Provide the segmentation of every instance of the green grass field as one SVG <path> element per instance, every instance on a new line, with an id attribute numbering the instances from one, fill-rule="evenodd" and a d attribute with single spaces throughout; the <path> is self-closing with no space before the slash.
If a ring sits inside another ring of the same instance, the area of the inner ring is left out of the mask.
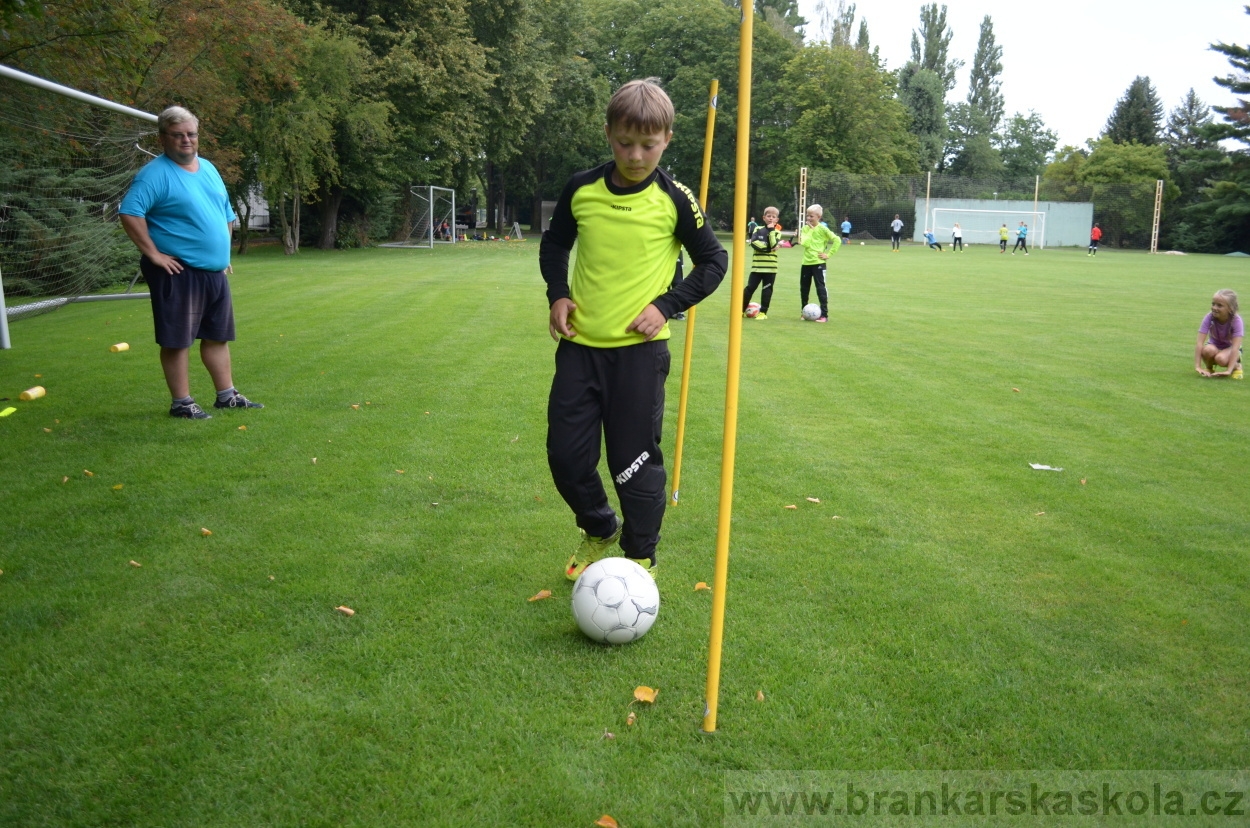
<path id="1" fill-rule="evenodd" d="M 268 407 L 198 422 L 170 420 L 146 302 L 82 304 L 12 325 L 13 350 L 0 353 L 0 392 L 18 412 L 0 421 L 0 823 L 6 826 L 589 825 L 606 812 L 628 827 L 720 824 L 726 771 L 854 769 L 1244 769 L 1250 752 L 1249 382 L 1201 380 L 1191 369 L 1194 334 L 1215 288 L 1232 287 L 1250 300 L 1246 260 L 1058 250 L 1011 258 L 986 245 L 955 255 L 875 246 L 846 248 L 832 260 L 830 324 L 800 322 L 796 251 L 786 251 L 769 321 L 745 320 L 734 514 L 718 734 L 701 735 L 711 599 L 693 584 L 712 580 L 724 402 L 730 280 L 698 312 L 680 506 L 669 510 L 660 551 L 661 618 L 645 640 L 619 649 L 592 645 L 575 630 L 561 568 L 577 534 L 545 466 L 545 405 L 553 354 L 535 242 L 329 253 L 258 250 L 236 261 L 235 384 Z M 665 445 L 670 474 L 685 323 L 675 322 Z M 192 393 L 211 403 L 209 378 L 193 357 Z M 638 684 L 661 689 L 654 706 L 629 705 Z M 17 393 L 41 383 L 47 397 L 21 404 Z"/>

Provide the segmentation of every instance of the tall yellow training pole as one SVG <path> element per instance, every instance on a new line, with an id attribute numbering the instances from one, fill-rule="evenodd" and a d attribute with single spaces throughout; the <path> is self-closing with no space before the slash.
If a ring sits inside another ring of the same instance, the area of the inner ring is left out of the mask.
<path id="1" fill-rule="evenodd" d="M 742 324 L 742 299 L 745 267 L 747 194 L 751 106 L 751 84 L 754 4 L 742 3 L 739 58 L 740 62 L 734 202 L 734 222 L 727 374 L 719 515 L 712 599 L 712 613 L 704 715 L 702 730 L 709 733 L 716 731 L 719 684 L 727 584 L 730 530 L 733 490 Z"/>
<path id="2" fill-rule="evenodd" d="M 679 495 L 689 382 L 696 316 L 696 306 L 692 306 L 687 312 L 685 341 L 674 459 L 674 471 L 671 504 L 676 505 L 679 500 Z M 699 194 L 699 205 L 706 213 L 718 88 L 718 80 L 713 79 L 710 85 L 708 110 L 705 134 L 705 147 Z"/>

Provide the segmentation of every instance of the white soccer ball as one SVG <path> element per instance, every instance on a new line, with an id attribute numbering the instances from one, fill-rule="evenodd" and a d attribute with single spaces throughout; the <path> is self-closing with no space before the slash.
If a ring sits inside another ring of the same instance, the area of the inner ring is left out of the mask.
<path id="1" fill-rule="evenodd" d="M 641 638 L 653 625 L 658 615 L 660 600 L 658 589 L 652 576 L 642 566 L 624 557 L 609 557 L 589 564 L 574 584 L 572 596 L 573 615 L 583 633 L 596 642 L 612 644 L 624 644 Z"/>
<path id="2" fill-rule="evenodd" d="M 861 241 L 860 244 L 862 246 L 866 245 L 865 244 L 865 242 Z"/>
<path id="3" fill-rule="evenodd" d="M 820 318 L 821 314 L 821 310 L 819 305 L 813 303 L 803 307 L 801 314 L 803 319 L 809 321 L 813 321 Z"/>
<path id="4" fill-rule="evenodd" d="M 761 309 L 761 304 L 753 302 L 748 304 L 745 310 L 745 315 L 749 318 L 755 318 L 759 313 Z"/>

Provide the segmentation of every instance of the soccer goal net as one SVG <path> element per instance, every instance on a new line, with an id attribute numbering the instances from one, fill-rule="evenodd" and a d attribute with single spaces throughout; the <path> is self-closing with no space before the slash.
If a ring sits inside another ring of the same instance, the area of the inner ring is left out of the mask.
<path id="1" fill-rule="evenodd" d="M 940 242 L 952 239 L 955 224 L 959 224 L 964 244 L 998 244 L 1001 237 L 1001 230 L 1005 226 L 1008 232 L 1007 240 L 1013 244 L 1018 235 L 1020 224 L 1024 223 L 1027 228 L 1027 241 L 1030 247 L 1041 249 L 1045 247 L 1046 212 L 1022 210 L 992 210 L 934 207 L 931 211 L 931 220 L 929 225 Z"/>
<path id="2" fill-rule="evenodd" d="M 437 243 L 456 243 L 455 217 L 456 213 L 455 190 L 447 188 L 426 185 L 411 188 L 410 193 L 413 200 L 412 221 L 408 235 L 401 240 L 379 245 L 384 247 L 431 248 Z"/>
<path id="3" fill-rule="evenodd" d="M 70 302 L 106 297 L 147 297 L 129 292 L 137 273 L 137 253 L 120 227 L 116 211 L 134 175 L 155 149 L 155 116 L 5 67 L 0 66 L 0 312 L 0 347 L 9 347 L 7 322 L 51 311 Z"/>

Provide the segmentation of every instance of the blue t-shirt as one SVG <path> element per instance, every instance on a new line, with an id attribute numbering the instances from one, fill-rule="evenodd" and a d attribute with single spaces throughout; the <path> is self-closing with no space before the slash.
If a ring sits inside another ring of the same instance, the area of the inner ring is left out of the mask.
<path id="1" fill-rule="evenodd" d="M 924 232 L 924 237 L 929 244 L 935 244 L 936 242 L 935 235 L 931 232 Z"/>
<path id="2" fill-rule="evenodd" d="M 1021 225 L 1018 230 L 1018 238 L 1023 239 L 1027 237 L 1028 230 L 1027 226 Z"/>
<path id="3" fill-rule="evenodd" d="M 852 226 L 849 221 L 844 221 L 841 225 L 841 230 L 844 235 L 848 235 L 850 233 Z"/>
<path id="4" fill-rule="evenodd" d="M 187 172 L 162 154 L 139 170 L 119 209 L 119 213 L 145 218 L 151 239 L 160 252 L 174 256 L 193 268 L 212 271 L 223 271 L 230 263 L 230 235 L 228 223 L 236 219 L 223 181 L 212 163 L 201 157 L 198 172 Z"/>

